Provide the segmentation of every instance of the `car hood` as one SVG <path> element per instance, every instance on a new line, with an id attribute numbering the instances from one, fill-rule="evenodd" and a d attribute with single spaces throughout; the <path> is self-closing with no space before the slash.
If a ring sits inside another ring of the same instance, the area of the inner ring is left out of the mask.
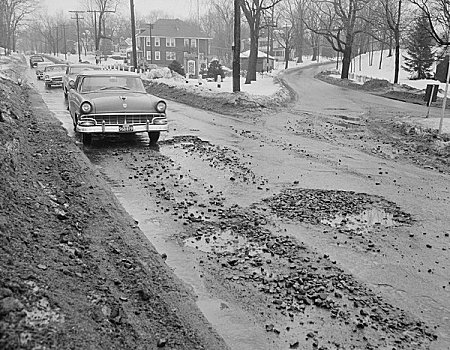
<path id="1" fill-rule="evenodd" d="M 95 92 L 87 94 L 89 95 L 88 101 L 93 105 L 93 113 L 147 113 L 156 111 L 156 104 L 162 100 L 154 96 L 143 93 L 124 92 L 122 93 L 116 91 L 113 93 Z"/>

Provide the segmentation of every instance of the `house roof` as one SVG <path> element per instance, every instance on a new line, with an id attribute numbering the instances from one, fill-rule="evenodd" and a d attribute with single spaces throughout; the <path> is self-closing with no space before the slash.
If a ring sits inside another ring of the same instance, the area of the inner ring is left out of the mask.
<path id="1" fill-rule="evenodd" d="M 152 37 L 161 37 L 184 38 L 191 38 L 210 39 L 205 32 L 200 29 L 198 25 L 186 22 L 179 19 L 159 19 L 153 24 L 152 33 Z M 148 25 L 146 28 L 144 26 L 144 31 L 137 35 L 139 37 L 150 36 L 150 30 Z"/>
<path id="2" fill-rule="evenodd" d="M 250 52 L 250 50 L 246 50 L 248 51 L 243 52 L 240 54 L 240 58 L 249 58 Z M 267 58 L 267 53 L 265 53 L 261 51 L 258 50 L 258 58 Z M 275 60 L 275 58 L 274 57 L 269 55 L 269 59 L 271 59 Z"/>

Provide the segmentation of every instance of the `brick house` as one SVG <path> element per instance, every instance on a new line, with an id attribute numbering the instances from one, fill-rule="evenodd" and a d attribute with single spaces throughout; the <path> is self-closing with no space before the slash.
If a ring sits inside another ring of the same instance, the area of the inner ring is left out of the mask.
<path id="1" fill-rule="evenodd" d="M 153 24 L 143 28 L 137 36 L 137 43 L 138 49 L 142 52 L 143 58 L 147 63 L 167 67 L 174 59 L 184 66 L 186 72 L 194 76 L 198 75 L 198 69 L 203 64 L 207 65 L 207 58 L 210 53 L 210 38 L 195 24 L 185 22 L 178 19 L 159 19 Z"/>

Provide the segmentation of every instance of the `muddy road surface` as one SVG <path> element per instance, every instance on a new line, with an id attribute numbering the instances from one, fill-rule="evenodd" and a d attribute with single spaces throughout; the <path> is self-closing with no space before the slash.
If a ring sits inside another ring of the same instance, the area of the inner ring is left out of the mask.
<path id="1" fill-rule="evenodd" d="M 115 195 L 149 240 L 166 259 L 168 266 L 197 294 L 197 305 L 231 349 L 265 350 L 290 349 L 450 349 L 450 227 L 450 174 L 447 162 L 411 150 L 415 145 L 403 146 L 394 132 L 407 119 L 421 118 L 426 112 L 425 108 L 333 86 L 313 78 L 319 68 L 285 71 L 283 78 L 297 94 L 297 100 L 285 108 L 231 116 L 206 111 L 172 101 L 168 102 L 170 132 L 161 136 L 158 148 L 149 147 L 147 136 L 96 139 L 90 147 L 84 147 L 73 131 L 61 88 L 45 89 L 40 81 L 33 82 L 50 109 L 109 183 Z"/>

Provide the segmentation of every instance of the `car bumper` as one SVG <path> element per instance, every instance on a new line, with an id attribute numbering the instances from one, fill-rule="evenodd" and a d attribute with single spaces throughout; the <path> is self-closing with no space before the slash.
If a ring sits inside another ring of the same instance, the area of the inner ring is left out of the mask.
<path id="1" fill-rule="evenodd" d="M 78 124 L 76 127 L 76 131 L 80 133 L 116 133 L 120 134 L 129 133 L 136 133 L 158 131 L 168 131 L 168 125 L 154 125 L 150 124 L 146 125 L 147 124 L 131 125 L 104 125 L 86 126 L 82 126 Z"/>

